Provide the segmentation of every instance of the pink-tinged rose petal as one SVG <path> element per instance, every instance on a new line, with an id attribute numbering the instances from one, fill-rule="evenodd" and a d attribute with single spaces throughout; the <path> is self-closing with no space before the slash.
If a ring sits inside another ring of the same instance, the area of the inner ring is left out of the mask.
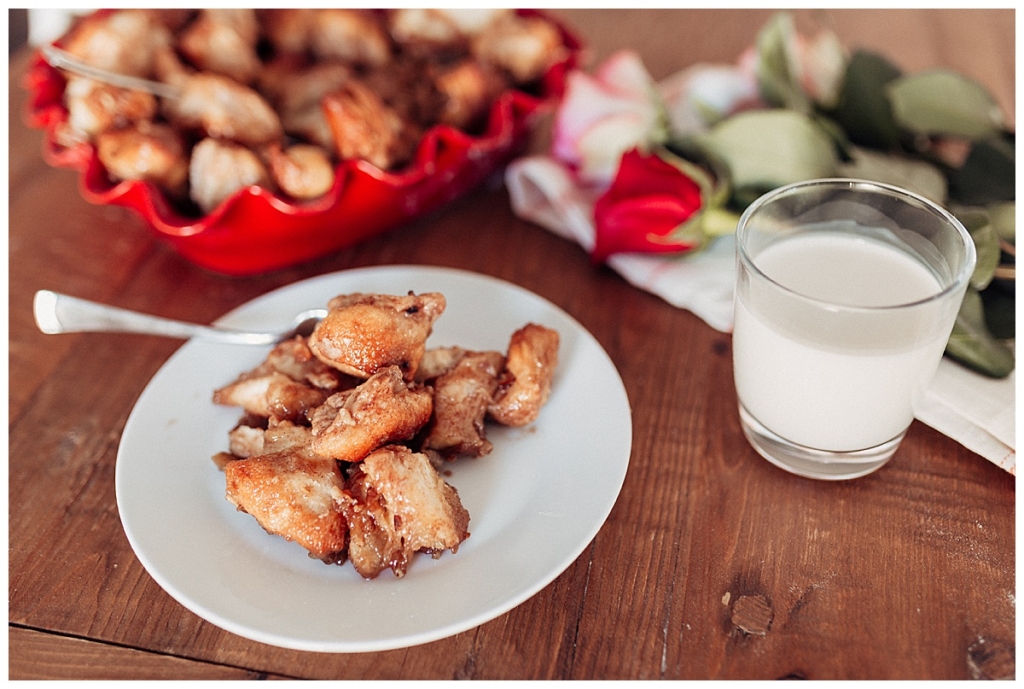
<path id="1" fill-rule="evenodd" d="M 634 51 L 620 50 L 600 65 L 592 77 L 577 71 L 567 77 L 565 95 L 556 113 L 553 131 L 552 155 L 577 170 L 589 180 L 608 184 L 622 151 L 634 146 L 647 143 L 656 136 L 662 136 L 658 113 L 662 107 L 653 81 L 638 55 Z"/>
<path id="2" fill-rule="evenodd" d="M 653 113 L 641 113 L 633 112 L 603 119 L 589 128 L 578 140 L 579 163 L 578 172 L 581 179 L 591 183 L 605 185 L 611 182 L 616 173 L 622 153 L 643 144 L 652 124 Z"/>
<path id="3" fill-rule="evenodd" d="M 653 106 L 646 102 L 623 97 L 596 80 L 580 72 L 573 72 L 567 78 L 567 86 L 564 98 L 556 114 L 553 132 L 553 154 L 564 162 L 574 165 L 579 165 L 578 142 L 585 132 L 602 119 L 629 113 L 637 113 L 648 109 L 653 111 Z"/>
<path id="4" fill-rule="evenodd" d="M 805 92 L 816 102 L 826 106 L 833 106 L 838 98 L 847 63 L 847 52 L 834 32 L 824 30 L 808 41 L 801 42 L 799 57 L 801 68 L 800 83 Z"/>
<path id="5" fill-rule="evenodd" d="M 654 86 L 654 81 L 645 67 L 640 57 L 636 52 L 628 50 L 620 50 L 615 53 L 599 66 L 595 74 L 597 80 L 620 93 L 637 100 L 649 100 Z"/>

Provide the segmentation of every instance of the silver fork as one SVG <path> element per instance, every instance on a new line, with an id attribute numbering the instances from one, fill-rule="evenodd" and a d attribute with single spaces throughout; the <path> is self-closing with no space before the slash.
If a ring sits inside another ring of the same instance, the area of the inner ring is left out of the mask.
<path id="1" fill-rule="evenodd" d="M 313 309 L 298 313 L 287 328 L 276 332 L 248 332 L 211 325 L 203 325 L 158 317 L 87 300 L 47 290 L 36 292 L 34 299 L 34 313 L 36 322 L 41 331 L 48 334 L 75 332 L 116 332 L 150 334 L 183 339 L 198 338 L 232 344 L 259 345 L 275 344 L 290 339 L 296 335 L 309 335 L 316 323 L 326 315 L 326 309 Z"/>

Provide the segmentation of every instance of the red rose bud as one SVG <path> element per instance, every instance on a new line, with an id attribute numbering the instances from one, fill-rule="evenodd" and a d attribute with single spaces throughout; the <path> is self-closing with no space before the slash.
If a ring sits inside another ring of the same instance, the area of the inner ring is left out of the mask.
<path id="1" fill-rule="evenodd" d="M 642 154 L 635 148 L 623 154 L 616 176 L 610 187 L 595 203 L 596 238 L 592 256 L 596 262 L 602 262 L 610 255 L 624 252 L 675 253 L 693 250 L 701 245 L 699 236 L 672 236 L 674 232 L 701 210 L 703 204 L 701 186 L 681 170 L 655 154 Z"/>

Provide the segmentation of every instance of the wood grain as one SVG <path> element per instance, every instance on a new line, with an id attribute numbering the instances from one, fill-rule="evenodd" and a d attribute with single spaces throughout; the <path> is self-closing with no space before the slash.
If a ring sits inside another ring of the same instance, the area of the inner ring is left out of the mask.
<path id="1" fill-rule="evenodd" d="M 930 428 L 915 422 L 891 464 L 872 476 L 850 482 L 822 483 L 791 476 L 762 461 L 743 439 L 735 409 L 730 338 L 593 263 L 580 248 L 512 215 L 500 180 L 428 216 L 365 243 L 295 268 L 247 279 L 225 278 L 190 265 L 157 240 L 128 211 L 89 205 L 78 196 L 76 174 L 47 167 L 39 155 L 41 135 L 20 122 L 25 93 L 17 86 L 28 55 L 22 52 L 10 65 L 9 262 L 9 671 L 12 678 L 159 679 L 935 679 L 1004 678 L 1015 674 L 1015 478 Z M 306 653 L 259 644 L 228 633 L 185 610 L 157 585 L 134 556 L 119 523 L 112 479 L 120 433 L 139 393 L 180 343 L 133 335 L 41 335 L 31 320 L 31 295 L 42 287 L 181 319 L 206 322 L 271 289 L 333 270 L 404 263 L 455 267 L 500 277 L 539 294 L 574 316 L 606 349 L 624 381 L 633 413 L 633 450 L 622 492 L 604 527 L 576 561 L 549 586 L 505 615 L 454 637 L 407 649 L 351 655 Z M 831 10 L 797 13 L 802 25 L 818 21 L 834 27 L 846 44 L 878 49 L 907 71 L 945 65 L 968 73 L 989 87 L 1012 118 L 1015 96 L 1013 10 Z M 752 41 L 768 10 L 562 10 L 561 14 L 587 38 L 595 62 L 621 47 L 636 48 L 657 78 L 698 61 L 731 62 Z"/>

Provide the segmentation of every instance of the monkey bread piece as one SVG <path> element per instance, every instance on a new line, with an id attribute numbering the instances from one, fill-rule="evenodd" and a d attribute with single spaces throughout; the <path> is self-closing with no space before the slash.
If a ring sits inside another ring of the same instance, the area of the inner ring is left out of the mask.
<path id="1" fill-rule="evenodd" d="M 512 334 L 501 383 L 488 410 L 489 416 L 501 424 L 511 426 L 523 426 L 536 420 L 542 407 L 548 399 L 557 362 L 559 336 L 557 332 L 546 327 L 530 323 Z"/>
<path id="2" fill-rule="evenodd" d="M 349 525 L 349 559 L 363 578 L 371 579 L 390 567 L 396 576 L 403 577 L 412 555 L 421 551 L 431 553 L 436 559 L 446 548 L 454 552 L 468 536 L 469 515 L 462 505 L 456 489 L 447 484 L 435 470 L 426 455 L 414 452 L 403 446 L 392 445 L 373 451 L 356 469 L 338 498 Z"/>
<path id="3" fill-rule="evenodd" d="M 435 86 L 444 97 L 445 104 L 439 119 L 444 123 L 462 129 L 468 129 L 483 118 L 487 113 L 492 103 L 505 88 L 506 84 L 496 71 L 474 60 L 465 60 L 455 65 L 444 69 L 436 79 Z"/>
<path id="4" fill-rule="evenodd" d="M 177 98 L 163 101 L 166 116 L 176 125 L 187 130 L 197 130 L 212 138 L 230 140 L 246 146 L 260 146 L 280 139 L 283 134 L 283 128 L 278 115 L 267 101 L 257 91 L 226 76 L 209 72 L 201 72 L 194 74 L 180 74 L 174 77 L 174 84 L 182 90 Z"/>
<path id="5" fill-rule="evenodd" d="M 311 419 L 313 437 L 312 448 L 316 454 L 350 462 L 358 462 L 375 449 L 383 445 L 412 438 L 429 420 L 432 408 L 432 394 L 426 387 L 408 387 L 398 367 L 392 366 L 381 370 L 355 388 L 332 395 L 311 414 Z"/>
<path id="6" fill-rule="evenodd" d="M 186 198 L 188 186 L 189 164 L 182 138 L 176 130 L 164 124 L 143 121 L 134 126 L 102 132 L 96 139 L 97 157 L 114 180 L 144 180 L 154 183 L 174 198 Z"/>
<path id="7" fill-rule="evenodd" d="M 310 17 L 309 34 L 310 47 L 315 56 L 322 60 L 336 60 L 371 67 L 383 65 L 391 59 L 391 44 L 384 26 L 373 11 L 362 9 L 325 8 L 316 10 Z"/>
<path id="8" fill-rule="evenodd" d="M 244 146 L 230 141 L 207 138 L 201 141 L 194 147 L 189 164 L 190 196 L 203 211 L 208 213 L 233 194 L 241 189 L 254 185 L 270 187 L 269 173 L 257 154 Z"/>
<path id="9" fill-rule="evenodd" d="M 259 26 L 254 9 L 208 9 L 200 9 L 200 14 L 181 34 L 178 41 L 179 50 L 201 70 L 225 75 L 241 83 L 251 82 L 257 75 L 262 66 L 255 47 L 259 37 Z"/>
<path id="10" fill-rule="evenodd" d="M 270 174 L 276 185 L 281 191 L 294 199 L 307 200 L 321 197 L 331 189 L 335 181 L 334 167 L 327 152 L 321 147 L 309 144 L 294 144 L 284 148 L 276 142 L 267 146 L 264 152 Z"/>
<path id="11" fill-rule="evenodd" d="M 341 160 L 365 160 L 383 170 L 397 167 L 411 156 L 412 150 L 404 131 L 404 122 L 398 112 L 384 101 L 381 96 L 364 83 L 353 78 L 322 98 L 321 107 L 331 132 L 337 157 Z"/>
<path id="12" fill-rule="evenodd" d="M 432 381 L 448 371 L 455 366 L 468 351 L 458 346 L 450 346 L 448 347 L 440 347 L 426 350 L 415 375 L 415 382 L 422 383 Z"/>
<path id="13" fill-rule="evenodd" d="M 286 420 L 272 422 L 267 428 L 246 424 L 252 421 L 250 416 L 229 432 L 229 451 L 234 458 L 239 459 L 282 452 L 294 448 L 309 448 L 312 441 L 312 435 L 309 427 L 295 424 Z"/>
<path id="14" fill-rule="evenodd" d="M 146 9 L 122 9 L 106 14 L 94 14 L 87 17 L 73 30 L 63 47 L 68 52 L 93 67 L 121 74 L 146 78 L 151 73 L 155 51 L 168 46 L 173 42 L 171 32 L 160 20 L 159 14 Z"/>
<path id="15" fill-rule="evenodd" d="M 126 89 L 84 77 L 69 76 L 65 90 L 65 100 L 68 110 L 68 126 L 81 134 L 83 138 L 92 138 L 106 131 L 126 127 L 134 123 L 151 120 L 157 114 L 158 106 L 155 96 L 146 92 Z"/>
<path id="16" fill-rule="evenodd" d="M 309 46 L 311 28 L 316 10 L 312 8 L 290 8 L 288 9 L 257 9 L 256 13 L 262 35 L 278 55 L 300 55 L 306 52 Z"/>
<path id="17" fill-rule="evenodd" d="M 247 413 L 279 420 L 302 420 L 308 412 L 323 403 L 329 393 L 298 382 L 279 372 L 272 372 L 265 375 L 241 379 L 214 391 L 213 403 L 225 406 L 241 406 Z"/>
<path id="18" fill-rule="evenodd" d="M 238 376 L 232 383 L 215 390 L 213 400 L 217 404 L 242 407 L 247 413 L 265 419 L 270 419 L 272 424 L 282 420 L 305 420 L 307 413 L 324 402 L 331 393 L 343 387 L 353 387 L 356 381 L 328 366 L 314 357 L 303 337 L 297 336 L 275 346 L 258 366 Z"/>
<path id="19" fill-rule="evenodd" d="M 309 347 L 305 337 L 298 335 L 292 339 L 279 343 L 272 349 L 263 363 L 255 371 L 265 372 L 278 371 L 299 382 L 303 382 L 320 389 L 332 391 L 342 388 L 354 387 L 357 381 L 328 366 L 315 357 Z"/>
<path id="20" fill-rule="evenodd" d="M 564 58 L 566 50 L 558 30 L 554 25 L 540 17 L 522 16 L 512 13 L 505 13 L 493 19 L 473 37 L 472 52 L 481 61 L 506 70 L 517 83 L 523 84 L 531 82 L 543 76 L 550 67 Z"/>
<path id="21" fill-rule="evenodd" d="M 347 546 L 347 524 L 336 497 L 345 483 L 336 461 L 315 456 L 304 446 L 290 446 L 283 450 L 229 462 L 224 468 L 226 479 L 226 497 L 236 508 L 253 516 L 264 530 L 297 543 L 307 550 L 311 556 L 330 564 L 344 562 Z"/>
<path id="22" fill-rule="evenodd" d="M 491 453 L 492 445 L 485 437 L 485 415 L 498 385 L 498 376 L 504 365 L 504 356 L 497 352 L 468 352 L 449 370 L 437 378 L 434 384 L 434 411 L 429 430 L 422 444 L 423 450 L 433 450 L 451 461 L 459 456 L 482 456 Z"/>
<path id="23" fill-rule="evenodd" d="M 328 314 L 318 324 L 309 338 L 309 347 L 321 361 L 345 373 L 365 379 L 387 366 L 398 366 L 407 382 L 413 380 L 426 348 L 425 343 L 437 318 L 443 313 L 447 303 L 441 293 L 425 293 L 417 296 L 411 292 L 405 296 L 357 293 L 335 297 L 328 304 Z"/>

